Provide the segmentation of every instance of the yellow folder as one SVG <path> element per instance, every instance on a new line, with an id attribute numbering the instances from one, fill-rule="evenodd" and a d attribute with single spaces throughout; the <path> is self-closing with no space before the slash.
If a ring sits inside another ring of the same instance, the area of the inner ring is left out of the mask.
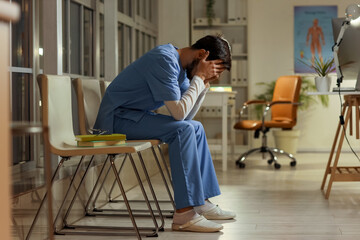
<path id="1" fill-rule="evenodd" d="M 102 134 L 104 135 L 76 135 L 75 138 L 76 141 L 81 141 L 85 142 L 92 141 L 111 141 L 122 140 L 126 140 L 126 135 L 124 134 L 106 134 L 108 135 Z"/>

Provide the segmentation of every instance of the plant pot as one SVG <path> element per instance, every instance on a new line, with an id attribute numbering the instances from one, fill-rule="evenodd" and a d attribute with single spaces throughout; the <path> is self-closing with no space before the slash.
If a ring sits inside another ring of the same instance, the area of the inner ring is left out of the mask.
<path id="1" fill-rule="evenodd" d="M 315 82 L 316 88 L 318 92 L 329 92 L 331 83 L 331 78 L 327 76 L 323 77 L 318 76 L 316 77 L 315 78 Z"/>
<path id="2" fill-rule="evenodd" d="M 273 133 L 273 135 L 275 139 L 275 144 L 277 149 L 283 150 L 288 153 L 295 154 L 296 154 L 297 150 L 298 143 L 298 139 L 300 135 L 300 130 L 274 130 Z"/>

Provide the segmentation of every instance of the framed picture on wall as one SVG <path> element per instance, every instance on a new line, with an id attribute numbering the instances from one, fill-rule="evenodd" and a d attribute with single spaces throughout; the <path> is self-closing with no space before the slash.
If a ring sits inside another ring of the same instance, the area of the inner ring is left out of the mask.
<path id="1" fill-rule="evenodd" d="M 294 9 L 294 69 L 295 73 L 313 73 L 315 72 L 299 60 L 300 59 L 310 64 L 317 59 L 321 61 L 326 60 L 333 57 L 332 48 L 334 41 L 331 22 L 332 18 L 337 18 L 337 6 L 295 6 Z"/>

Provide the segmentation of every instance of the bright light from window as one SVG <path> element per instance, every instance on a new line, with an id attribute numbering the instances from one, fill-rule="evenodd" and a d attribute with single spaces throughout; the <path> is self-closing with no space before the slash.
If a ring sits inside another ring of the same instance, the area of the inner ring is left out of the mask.
<path id="1" fill-rule="evenodd" d="M 221 92 L 230 92 L 232 91 L 232 87 L 230 86 L 220 86 L 216 87 L 210 87 L 210 91 Z"/>
<path id="2" fill-rule="evenodd" d="M 39 48 L 39 55 L 42 56 L 43 56 L 43 48 Z"/>

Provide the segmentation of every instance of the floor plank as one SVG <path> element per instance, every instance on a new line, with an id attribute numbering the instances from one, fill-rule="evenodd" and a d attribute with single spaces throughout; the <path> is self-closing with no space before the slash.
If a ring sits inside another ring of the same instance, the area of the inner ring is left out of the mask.
<path id="1" fill-rule="evenodd" d="M 186 240 L 190 239 L 203 240 L 306 240 L 352 240 L 360 238 L 360 184 L 355 182 L 335 182 L 328 200 L 324 199 L 324 194 L 320 189 L 322 179 L 329 154 L 321 153 L 301 153 L 296 155 L 298 163 L 295 168 L 289 167 L 289 161 L 285 158 L 280 158 L 282 169 L 276 170 L 265 161 L 261 160 L 261 155 L 254 156 L 247 161 L 246 169 L 239 169 L 233 164 L 229 163 L 229 169 L 226 173 L 221 171 L 221 162 L 215 162 L 217 174 L 221 189 L 223 194 L 210 200 L 224 208 L 232 210 L 238 214 L 236 220 L 228 221 L 216 221 L 224 225 L 222 232 L 205 234 L 201 233 L 177 232 L 171 231 L 171 219 L 166 219 L 165 231 L 159 233 L 158 240 L 170 239 L 175 240 Z M 90 220 L 86 223 L 100 224 L 129 223 L 127 219 L 109 220 L 99 218 Z M 352 154 L 342 154 L 340 163 L 352 165 L 360 165 Z M 56 239 L 68 239 L 85 240 L 100 239 L 98 236 L 76 236 L 67 235 L 63 236 L 56 236 Z M 165 192 L 161 187 L 161 182 L 158 175 L 153 178 L 159 198 L 165 198 Z M 136 239 L 135 235 L 125 237 L 103 236 L 101 239 Z M 139 196 L 139 189 L 134 189 L 128 195 Z M 137 219 L 142 224 L 150 224 L 148 219 Z"/>

